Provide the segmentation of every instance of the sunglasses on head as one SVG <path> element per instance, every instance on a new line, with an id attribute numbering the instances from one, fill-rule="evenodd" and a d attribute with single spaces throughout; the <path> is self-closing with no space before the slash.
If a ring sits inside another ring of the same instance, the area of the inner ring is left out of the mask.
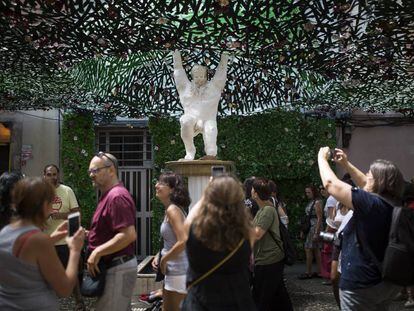
<path id="1" fill-rule="evenodd" d="M 115 161 L 104 152 L 100 151 L 94 155 L 100 158 L 103 158 L 104 157 L 110 161 L 114 166 L 115 168 L 117 167 L 117 163 L 115 163 Z"/>

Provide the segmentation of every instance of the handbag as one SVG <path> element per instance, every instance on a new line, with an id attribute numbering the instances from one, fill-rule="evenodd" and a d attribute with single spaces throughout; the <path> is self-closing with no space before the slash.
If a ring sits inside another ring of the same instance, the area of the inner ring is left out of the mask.
<path id="1" fill-rule="evenodd" d="M 158 254 L 158 268 L 156 274 L 155 282 L 159 282 L 163 280 L 164 280 L 165 276 L 161 271 L 160 264 L 162 256 L 161 253 L 161 249 Z"/>
<path id="2" fill-rule="evenodd" d="M 192 287 L 197 284 L 199 283 L 210 275 L 219 268 L 227 261 L 232 257 L 241 246 L 245 240 L 246 239 L 242 238 L 236 248 L 232 250 L 229 254 L 213 267 L 208 271 L 198 278 L 198 279 L 191 283 L 187 285 L 187 291 Z"/>
<path id="3" fill-rule="evenodd" d="M 98 297 L 102 296 L 105 288 L 106 274 L 106 265 L 101 260 L 98 265 L 100 272 L 99 274 L 95 275 L 95 277 L 91 275 L 87 269 L 83 270 L 81 282 L 80 289 L 81 294 L 86 297 Z"/>
<path id="4" fill-rule="evenodd" d="M 307 235 L 309 232 L 311 227 L 311 223 L 312 213 L 315 203 L 315 201 L 313 201 L 313 202 L 310 209 L 309 214 L 305 214 L 301 219 L 300 224 L 300 231 L 305 235 Z"/>

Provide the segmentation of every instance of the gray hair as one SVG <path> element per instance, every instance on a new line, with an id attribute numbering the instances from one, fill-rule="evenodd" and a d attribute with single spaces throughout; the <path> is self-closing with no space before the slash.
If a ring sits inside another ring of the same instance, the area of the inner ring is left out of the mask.
<path id="1" fill-rule="evenodd" d="M 376 159 L 370 166 L 370 171 L 373 177 L 374 181 L 372 191 L 380 195 L 394 199 L 401 199 L 404 188 L 404 180 L 401 172 L 398 168 L 393 162 L 386 160 L 380 159 Z"/>

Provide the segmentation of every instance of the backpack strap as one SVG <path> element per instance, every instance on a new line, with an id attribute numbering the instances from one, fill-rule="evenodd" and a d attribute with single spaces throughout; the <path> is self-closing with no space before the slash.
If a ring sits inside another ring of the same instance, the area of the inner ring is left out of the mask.
<path id="1" fill-rule="evenodd" d="M 38 229 L 34 229 L 24 233 L 24 234 L 18 237 L 18 241 L 19 239 L 21 242 L 19 246 L 16 251 L 15 256 L 15 257 L 19 257 L 20 254 L 27 241 L 30 237 L 40 231 Z"/>
<path id="2" fill-rule="evenodd" d="M 391 239 L 398 239 L 397 228 L 398 230 L 398 220 L 399 220 L 402 208 L 402 205 L 392 201 L 376 193 L 370 193 L 377 197 L 379 197 L 382 201 L 386 203 L 393 208 L 391 223 L 389 235 L 390 240 Z"/>
<path id="3" fill-rule="evenodd" d="M 389 206 L 393 207 L 391 222 L 389 234 L 389 239 L 397 237 L 398 222 L 399 216 L 401 212 L 401 206 L 397 206 L 389 200 L 380 195 L 376 193 L 370 193 L 379 198 Z M 368 254 L 370 258 L 377 267 L 382 274 L 382 270 L 383 272 L 382 266 L 382 262 L 380 262 L 367 243 L 365 243 L 367 239 L 364 232 L 358 230 L 358 225 L 359 224 L 355 223 L 356 229 L 356 235 L 357 241 L 355 242 L 364 246 L 364 251 Z"/>

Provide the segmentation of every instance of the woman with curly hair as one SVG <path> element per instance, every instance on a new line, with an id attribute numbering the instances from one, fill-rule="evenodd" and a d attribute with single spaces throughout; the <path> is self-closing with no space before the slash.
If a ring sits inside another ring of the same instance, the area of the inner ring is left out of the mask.
<path id="1" fill-rule="evenodd" d="M 165 210 L 165 215 L 160 229 L 163 240 L 163 247 L 161 251 L 161 260 L 159 263 L 156 255 L 152 263 L 154 270 L 160 269 L 165 276 L 163 291 L 163 310 L 179 310 L 181 302 L 184 298 L 186 294 L 186 273 L 188 266 L 188 262 L 185 250 L 185 239 L 184 222 L 186 215 L 186 211 L 191 201 L 186 187 L 181 176 L 174 173 L 165 173 L 160 176 L 155 188 L 157 198 L 163 203 Z"/>
<path id="2" fill-rule="evenodd" d="M 252 227 L 249 212 L 245 207 L 243 189 L 241 183 L 231 176 L 223 175 L 212 179 L 206 188 L 202 198 L 193 208 L 185 223 L 188 231 L 188 237 L 186 248 L 189 261 L 189 269 L 187 275 L 188 294 L 183 303 L 182 310 L 255 310 L 249 286 L 249 274 L 248 267 L 251 250 L 250 234 Z M 223 263 L 216 270 L 212 271 L 219 263 Z M 223 262 L 226 257 L 227 261 Z"/>

